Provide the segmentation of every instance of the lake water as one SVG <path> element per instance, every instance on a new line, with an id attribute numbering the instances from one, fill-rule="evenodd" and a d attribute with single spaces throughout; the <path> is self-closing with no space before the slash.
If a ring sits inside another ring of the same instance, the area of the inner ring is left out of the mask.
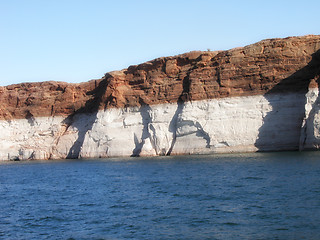
<path id="1" fill-rule="evenodd" d="M 320 152 L 283 152 L 281 153 L 263 153 L 207 156 L 187 156 L 143 158 L 82 160 L 35 162 L 6 162 L 0 164 L 0 239 L 183 239 L 320 239 Z"/>

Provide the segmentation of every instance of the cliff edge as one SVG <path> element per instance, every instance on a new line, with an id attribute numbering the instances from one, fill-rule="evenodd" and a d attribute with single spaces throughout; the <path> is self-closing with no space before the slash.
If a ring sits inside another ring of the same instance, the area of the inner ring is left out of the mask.
<path id="1" fill-rule="evenodd" d="M 160 58 L 119 71 L 110 72 L 100 79 L 78 84 L 59 82 L 25 83 L 0 87 L 0 128 L 2 133 L 0 151 L 0 158 L 4 160 L 125 156 L 183 154 L 229 152 L 318 149 L 320 142 L 320 118 L 318 92 L 320 68 L 320 36 L 316 35 L 264 40 L 251 45 L 226 51 L 207 52 L 195 51 L 171 57 Z"/>

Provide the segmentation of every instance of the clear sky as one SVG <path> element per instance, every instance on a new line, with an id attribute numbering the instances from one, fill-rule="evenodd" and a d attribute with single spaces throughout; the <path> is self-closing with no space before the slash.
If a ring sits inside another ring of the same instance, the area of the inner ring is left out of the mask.
<path id="1" fill-rule="evenodd" d="M 320 0 L 270 0 L 266 1 L 226 0 L 163 0 L 159 1 L 147 0 L 116 0 L 112 1 L 104 0 L 0 0 L 0 86 L 23 82 L 46 81 L 50 80 L 72 82 L 81 82 L 102 77 L 107 72 L 126 68 L 130 65 L 138 64 L 158 57 L 174 55 L 194 50 L 224 50 L 253 43 L 268 38 L 282 37 L 312 34 L 320 34 L 319 14 Z"/>

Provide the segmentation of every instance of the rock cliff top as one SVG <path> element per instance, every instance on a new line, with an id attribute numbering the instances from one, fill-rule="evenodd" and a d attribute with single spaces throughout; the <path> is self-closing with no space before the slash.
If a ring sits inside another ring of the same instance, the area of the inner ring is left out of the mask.
<path id="1" fill-rule="evenodd" d="M 148 105 L 176 102 L 249 95 L 268 94 L 275 92 L 292 92 L 305 91 L 312 79 L 318 81 L 320 70 L 320 35 L 309 35 L 301 37 L 291 37 L 283 39 L 269 39 L 247 46 L 224 51 L 210 52 L 196 51 L 170 57 L 163 57 L 138 65 L 131 66 L 124 70 L 107 73 L 103 78 L 82 83 L 76 84 L 61 82 L 21 83 L 0 88 L 0 119 L 26 118 L 57 115 L 68 116 L 78 113 L 93 112 L 103 108 Z"/>

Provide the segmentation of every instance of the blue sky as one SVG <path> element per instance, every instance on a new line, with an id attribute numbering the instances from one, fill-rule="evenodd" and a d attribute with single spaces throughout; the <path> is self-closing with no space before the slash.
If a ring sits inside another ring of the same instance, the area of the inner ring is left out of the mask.
<path id="1" fill-rule="evenodd" d="M 138 64 L 158 57 L 174 55 L 194 50 L 224 50 L 253 43 L 268 38 L 282 37 L 312 34 L 320 34 L 319 16 L 320 0 L 302 1 L 281 1 L 277 0 L 259 1 L 227 1 L 192 0 L 131 1 L 119 0 L 115 1 L 89 0 L 0 0 L 0 86 L 23 82 L 46 81 L 50 80 L 72 82 L 81 82 L 102 77 L 107 72 L 126 68 L 130 65 Z"/>

